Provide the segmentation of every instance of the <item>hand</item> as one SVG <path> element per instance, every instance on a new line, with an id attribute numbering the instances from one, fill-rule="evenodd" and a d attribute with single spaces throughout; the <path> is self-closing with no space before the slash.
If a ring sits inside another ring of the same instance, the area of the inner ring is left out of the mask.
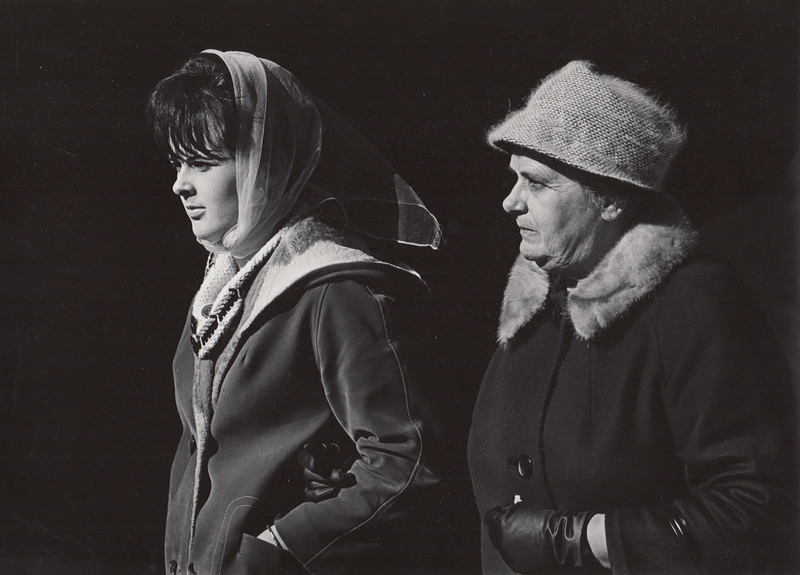
<path id="1" fill-rule="evenodd" d="M 536 509 L 524 502 L 497 507 L 486 512 L 484 519 L 490 539 L 506 563 L 516 572 L 526 573 L 541 569 L 549 569 L 574 566 L 585 567 L 596 564 L 584 533 L 589 520 L 593 513 L 589 512 L 570 513 L 544 509 Z"/>
<path id="2" fill-rule="evenodd" d="M 318 502 L 336 495 L 341 488 L 351 487 L 356 484 L 355 476 L 348 472 L 355 458 L 346 458 L 337 444 L 333 443 L 329 444 L 313 442 L 309 442 L 303 446 L 303 450 L 298 453 L 297 462 L 304 468 L 305 492 L 306 501 Z"/>

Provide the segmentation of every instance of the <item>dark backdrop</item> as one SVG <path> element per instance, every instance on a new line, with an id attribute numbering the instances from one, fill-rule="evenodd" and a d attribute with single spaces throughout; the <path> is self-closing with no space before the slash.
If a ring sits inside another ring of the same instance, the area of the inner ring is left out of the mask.
<path id="1" fill-rule="evenodd" d="M 575 58 L 592 59 L 602 70 L 645 85 L 676 106 L 691 135 L 669 184 L 697 224 L 709 229 L 708 251 L 739 269 L 793 358 L 797 358 L 795 197 L 792 164 L 798 125 L 798 3 L 794 1 L 615 2 L 434 0 L 429 2 L 297 0 L 260 2 L 8 2 L 0 4 L 0 230 L 0 559 L 0 571 L 50 573 L 82 572 L 160 573 L 168 471 L 179 428 L 171 384 L 171 359 L 190 299 L 201 280 L 205 251 L 195 243 L 182 210 L 170 191 L 173 172 L 155 151 L 145 127 L 143 107 L 150 88 L 189 56 L 205 48 L 247 50 L 281 64 L 382 150 L 444 224 L 445 243 L 437 254 L 408 255 L 429 281 L 436 306 L 433 319 L 443 365 L 436 372 L 436 393 L 447 398 L 448 446 L 462 489 L 453 488 L 451 509 L 464 534 L 452 551 L 463 558 L 460 570 L 476 560 L 477 517 L 470 505 L 468 477 L 462 465 L 471 406 L 493 347 L 493 330 L 506 274 L 519 239 L 499 203 L 512 183 L 504 157 L 483 144 L 484 131 L 523 101 L 538 79 Z"/>

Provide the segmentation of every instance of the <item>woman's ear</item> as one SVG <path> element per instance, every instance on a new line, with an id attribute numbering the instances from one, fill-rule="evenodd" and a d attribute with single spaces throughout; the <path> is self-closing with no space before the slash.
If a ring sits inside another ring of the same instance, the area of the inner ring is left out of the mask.
<path id="1" fill-rule="evenodd" d="M 628 199 L 624 197 L 618 197 L 604 196 L 604 204 L 601 210 L 601 218 L 606 221 L 614 221 L 618 219 L 626 209 L 628 203 Z"/>

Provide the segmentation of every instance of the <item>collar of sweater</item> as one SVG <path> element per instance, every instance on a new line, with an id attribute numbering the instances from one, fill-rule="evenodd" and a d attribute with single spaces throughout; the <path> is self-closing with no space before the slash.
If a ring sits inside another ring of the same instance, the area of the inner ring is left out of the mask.
<path id="1" fill-rule="evenodd" d="M 656 289 L 673 269 L 688 258 L 697 244 L 697 234 L 681 211 L 677 211 L 664 221 L 639 223 L 628 230 L 588 276 L 582 279 L 572 288 L 568 289 L 567 312 L 578 336 L 587 340 L 593 339 L 629 310 L 634 304 Z M 497 335 L 500 346 L 507 346 L 513 336 L 542 310 L 550 287 L 550 276 L 534 263 L 518 256 L 511 269 L 502 305 Z"/>

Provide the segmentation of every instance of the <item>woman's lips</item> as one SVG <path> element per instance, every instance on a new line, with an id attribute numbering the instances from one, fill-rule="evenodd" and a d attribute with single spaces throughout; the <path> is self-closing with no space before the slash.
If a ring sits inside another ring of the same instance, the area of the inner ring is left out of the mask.
<path id="1" fill-rule="evenodd" d="M 202 214 L 204 212 L 205 208 L 201 206 L 194 206 L 186 205 L 185 208 L 187 214 L 190 218 L 195 219 L 199 218 Z"/>

